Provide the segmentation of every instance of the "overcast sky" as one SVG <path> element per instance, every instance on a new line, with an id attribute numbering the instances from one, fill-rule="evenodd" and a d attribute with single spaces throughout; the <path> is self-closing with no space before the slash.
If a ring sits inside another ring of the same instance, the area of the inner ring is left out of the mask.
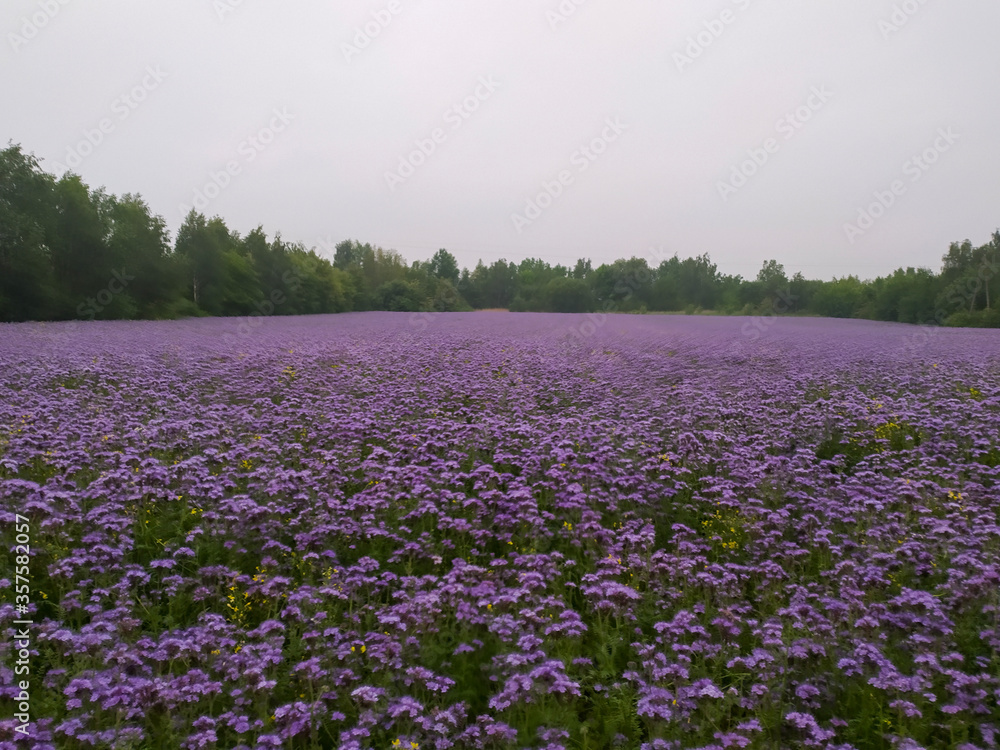
<path id="1" fill-rule="evenodd" d="M 768 257 L 816 279 L 855 274 L 867 279 L 909 264 L 937 269 L 950 242 L 967 238 L 980 245 L 1000 226 L 1000 44 L 1000 4 L 993 0 L 727 0 L 681 3 L 647 0 L 488 0 L 467 3 L 415 0 L 269 2 L 265 0 L 3 0 L 0 63 L 0 139 L 20 144 L 58 176 L 70 167 L 89 184 L 119 194 L 138 191 L 166 221 L 173 235 L 192 204 L 243 234 L 258 225 L 320 251 L 348 237 L 396 249 L 412 262 L 447 247 L 463 265 L 532 256 L 566 264 L 587 256 L 596 264 L 622 257 L 710 254 L 722 271 L 752 277 Z"/>

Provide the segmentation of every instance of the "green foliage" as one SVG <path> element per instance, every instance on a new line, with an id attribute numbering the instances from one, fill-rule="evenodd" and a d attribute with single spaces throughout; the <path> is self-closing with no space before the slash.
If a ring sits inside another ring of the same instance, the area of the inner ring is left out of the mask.
<path id="1" fill-rule="evenodd" d="M 549 300 L 549 309 L 554 312 L 577 313 L 593 311 L 594 307 L 594 298 L 589 286 L 584 280 L 576 278 L 559 277 L 550 280 L 546 288 L 546 294 Z"/>
<path id="2" fill-rule="evenodd" d="M 322 257 L 314 250 L 267 236 L 261 226 L 242 237 L 218 217 L 209 218 L 193 211 L 185 218 L 172 247 L 165 223 L 138 195 L 115 196 L 90 188 L 74 173 L 57 180 L 14 144 L 0 153 L 0 322 L 28 320 L 170 318 L 204 315 L 234 316 L 316 314 L 368 310 L 451 312 L 479 309 L 551 312 L 717 312 L 747 315 L 804 314 L 951 326 L 1000 327 L 1000 231 L 979 248 L 967 240 L 950 246 L 938 275 L 924 268 L 902 268 L 885 277 L 865 282 L 853 276 L 827 281 L 810 280 L 797 273 L 789 279 L 778 260 L 767 260 L 753 280 L 720 273 L 707 254 L 681 260 L 676 254 L 652 268 L 643 257 L 622 259 L 594 267 L 589 258 L 569 267 L 530 257 L 514 264 L 503 259 L 462 270 L 454 254 L 441 248 L 428 260 L 408 264 L 398 252 L 350 239 L 336 245 L 332 259 Z"/>
<path id="3" fill-rule="evenodd" d="M 974 312 L 962 311 L 954 313 L 947 318 L 946 325 L 954 327 L 1000 328 L 1000 308 L 986 310 L 979 310 Z"/>
<path id="4" fill-rule="evenodd" d="M 788 280 L 782 265 L 775 260 L 769 260 L 764 263 L 762 268 L 759 272 L 756 280 L 764 294 L 766 300 L 776 300 L 788 287 Z"/>
<path id="5" fill-rule="evenodd" d="M 46 240 L 54 222 L 54 179 L 41 171 L 35 158 L 22 153 L 19 146 L 11 146 L 0 153 L 0 320 L 10 321 L 51 318 L 57 315 L 52 263 Z"/>
<path id="6" fill-rule="evenodd" d="M 825 440 L 819 444 L 816 450 L 816 457 L 821 460 L 840 459 L 845 474 L 852 474 L 860 463 L 870 457 L 882 453 L 907 451 L 919 446 L 924 438 L 913 425 L 889 420 L 866 428 L 860 429 L 855 434 L 847 435 L 837 429 Z"/>
<path id="7" fill-rule="evenodd" d="M 828 317 L 843 318 L 853 317 L 864 301 L 864 286 L 857 277 L 850 276 L 842 279 L 836 279 L 822 286 L 815 294 L 813 300 L 813 309 L 817 314 Z"/>
<path id="8" fill-rule="evenodd" d="M 935 278 L 928 269 L 897 269 L 891 276 L 875 281 L 876 294 L 874 305 L 874 316 L 881 320 L 897 321 L 907 323 L 919 323 L 932 320 L 934 316 Z"/>
<path id="9" fill-rule="evenodd" d="M 399 279 L 387 282 L 379 287 L 376 293 L 376 298 L 379 309 L 398 312 L 415 312 L 420 310 L 422 302 L 419 290 L 415 284 Z"/>
<path id="10" fill-rule="evenodd" d="M 430 262 L 428 270 L 430 274 L 436 278 L 448 281 L 453 284 L 457 282 L 460 276 L 460 272 L 457 260 L 451 253 L 444 249 L 440 249 L 435 254 Z"/>
<path id="11" fill-rule="evenodd" d="M 432 295 L 430 299 L 430 308 L 436 312 L 454 312 L 465 311 L 471 309 L 454 285 L 446 279 L 441 278 L 434 286 Z"/>
<path id="12" fill-rule="evenodd" d="M 650 310 L 680 311 L 689 308 L 714 309 L 719 301 L 725 283 L 707 254 L 694 258 L 680 259 L 675 255 L 659 265 L 650 298 Z"/>

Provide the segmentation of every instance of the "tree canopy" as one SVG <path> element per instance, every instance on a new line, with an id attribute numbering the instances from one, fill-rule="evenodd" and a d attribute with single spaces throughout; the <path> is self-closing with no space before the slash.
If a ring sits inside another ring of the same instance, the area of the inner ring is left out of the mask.
<path id="1" fill-rule="evenodd" d="M 515 263 L 502 259 L 463 270 L 452 252 L 442 247 L 428 261 L 408 263 L 398 252 L 351 239 L 337 244 L 331 259 L 319 255 L 315 249 L 267 235 L 261 226 L 242 236 L 220 218 L 190 211 L 172 244 L 164 221 L 137 195 L 116 196 L 89 187 L 76 173 L 54 178 L 16 144 L 0 152 L 0 321 L 316 314 L 379 309 L 406 312 L 437 312 L 502 308 L 517 311 L 576 312 L 715 312 L 746 315 L 806 314 L 917 323 L 1000 327 L 1000 231 L 980 247 L 966 240 L 948 247 L 939 274 L 925 268 L 902 268 L 885 277 L 864 281 L 853 275 L 829 281 L 810 280 L 797 273 L 789 279 L 782 264 L 768 259 L 753 280 L 721 273 L 707 254 L 682 259 L 675 255 L 653 265 L 639 256 L 594 266 L 590 259 L 579 259 L 571 268 L 531 257 Z"/>

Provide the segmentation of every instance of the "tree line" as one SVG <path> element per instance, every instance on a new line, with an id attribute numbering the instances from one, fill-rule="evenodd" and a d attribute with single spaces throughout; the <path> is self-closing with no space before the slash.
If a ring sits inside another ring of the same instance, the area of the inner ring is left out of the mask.
<path id="1" fill-rule="evenodd" d="M 925 268 L 902 268 L 885 277 L 862 281 L 854 275 L 828 281 L 811 280 L 798 273 L 789 278 L 779 262 L 767 260 L 754 279 L 721 273 L 709 256 L 623 259 L 596 267 L 582 258 L 571 267 L 539 260 L 480 262 L 472 270 L 460 268 L 453 254 L 442 248 L 430 260 L 407 263 L 400 253 L 350 239 L 336 245 L 332 260 L 303 245 L 268 236 L 260 227 L 244 235 L 230 229 L 222 219 L 190 211 L 172 244 L 165 223 L 136 193 L 117 196 L 89 188 L 78 175 L 69 173 L 57 180 L 15 144 L 0 152 L 0 321 L 163 318 L 198 316 L 292 315 L 372 310 L 439 312 L 500 308 L 515 311 L 582 312 L 714 312 L 728 314 L 798 314 L 944 325 L 1000 327 L 1000 231 L 981 247 L 966 241 L 949 246 L 939 273 Z"/>

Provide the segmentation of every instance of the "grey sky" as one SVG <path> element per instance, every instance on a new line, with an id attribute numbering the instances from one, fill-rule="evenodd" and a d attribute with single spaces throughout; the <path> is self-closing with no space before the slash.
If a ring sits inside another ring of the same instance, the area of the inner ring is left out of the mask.
<path id="1" fill-rule="evenodd" d="M 0 97 L 4 103 L 0 139 L 21 144 L 58 175 L 71 162 L 90 186 L 142 194 L 174 233 L 200 190 L 199 205 L 243 234 L 258 225 L 323 252 L 325 243 L 354 238 L 398 250 L 411 262 L 445 246 L 465 265 L 534 256 L 566 264 L 585 256 L 598 263 L 621 257 L 709 253 L 723 271 L 752 277 L 768 257 L 810 277 L 881 275 L 906 264 L 937 268 L 951 240 L 985 242 L 1000 225 L 1000 75 L 1000 5 L 993 0 L 824 0 L 726 0 L 682 4 L 648 0 L 488 0 L 463 4 L 426 0 L 322 1 L 196 0 L 144 3 L 122 0 L 5 0 L 0 16 Z M 364 25 L 379 33 L 363 48 L 353 42 Z"/>

